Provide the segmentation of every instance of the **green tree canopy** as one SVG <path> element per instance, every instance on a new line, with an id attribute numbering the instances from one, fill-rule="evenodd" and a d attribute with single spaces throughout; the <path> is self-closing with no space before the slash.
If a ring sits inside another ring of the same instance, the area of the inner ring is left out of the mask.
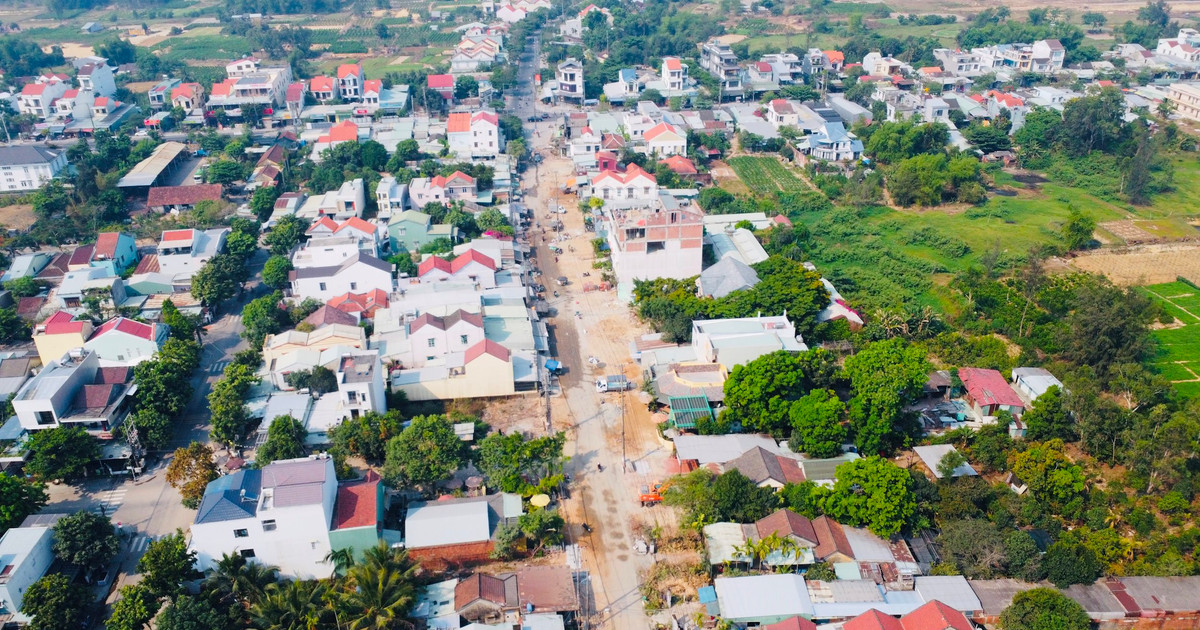
<path id="1" fill-rule="evenodd" d="M 241 258 L 230 254 L 218 254 L 211 259 L 199 270 L 193 276 L 191 282 L 191 292 L 193 296 L 199 299 L 206 305 L 214 307 L 233 297 L 245 280 L 248 273 Z"/>
<path id="2" fill-rule="evenodd" d="M 155 597 L 174 598 L 181 593 L 185 583 L 203 577 L 195 567 L 196 553 L 189 550 L 187 541 L 181 529 L 176 532 L 151 541 L 143 555 L 139 560 L 137 570 L 143 577 L 140 585 L 145 586 Z"/>
<path id="3" fill-rule="evenodd" d="M 31 454 L 25 466 L 25 472 L 39 480 L 61 479 L 70 481 L 77 479 L 84 475 L 87 466 L 99 458 L 100 450 L 97 440 L 80 427 L 57 427 L 33 432 L 26 444 Z"/>
<path id="4" fill-rule="evenodd" d="M 287 286 L 289 281 L 289 275 L 293 268 L 293 265 L 288 257 L 280 255 L 273 255 L 266 262 L 263 269 L 262 276 L 264 284 L 273 289 L 280 290 Z"/>
<path id="5" fill-rule="evenodd" d="M 764 355 L 744 365 L 735 366 L 724 386 L 726 408 L 721 415 L 720 422 L 725 425 L 741 424 L 746 429 L 771 433 L 783 436 L 792 426 L 791 414 L 793 403 L 815 388 L 831 385 L 836 368 L 828 352 L 818 349 L 799 355 L 779 351 Z"/>
<path id="6" fill-rule="evenodd" d="M 1065 453 L 1062 440 L 1056 439 L 1039 444 L 1035 444 L 1021 452 L 1017 453 L 1013 461 L 1012 470 L 1027 486 L 1034 497 L 1060 509 L 1082 495 L 1085 489 L 1085 477 L 1082 467 L 1072 462 Z"/>
<path id="7" fill-rule="evenodd" d="M 856 444 L 862 452 L 874 454 L 891 451 L 901 445 L 914 430 L 913 420 L 903 412 L 904 405 L 920 394 L 932 368 L 921 349 L 897 338 L 868 344 L 856 354 L 846 359 L 844 369 L 850 380 L 854 394 L 850 408 L 850 418 Z"/>
<path id="8" fill-rule="evenodd" d="M 1090 617 L 1080 604 L 1058 591 L 1049 588 L 1041 587 L 1021 592 L 1014 596 L 1012 604 L 1002 612 L 999 621 L 999 627 L 1003 630 L 1089 630 L 1091 623 Z"/>
<path id="9" fill-rule="evenodd" d="M 261 346 L 266 336 L 280 332 L 286 324 L 290 323 L 287 317 L 287 311 L 280 307 L 283 300 L 283 295 L 281 291 L 277 290 L 272 293 L 253 300 L 246 304 L 242 312 L 242 321 L 244 328 L 242 335 L 252 345 L 256 347 Z"/>
<path id="10" fill-rule="evenodd" d="M 793 450 L 815 458 L 827 458 L 839 455 L 846 437 L 846 431 L 841 421 L 846 407 L 831 389 L 817 389 L 793 403 L 789 413 L 792 430 L 789 446 Z"/>
<path id="11" fill-rule="evenodd" d="M 406 485 L 428 486 L 451 476 L 466 460 L 466 450 L 463 443 L 455 433 L 451 424 L 443 415 L 414 416 L 409 427 L 388 442 L 383 474 L 385 481 L 394 487 Z"/>
<path id="12" fill-rule="evenodd" d="M 182 595 L 162 610 L 157 619 L 155 627 L 159 630 L 212 630 L 227 627 L 227 619 L 210 603 L 201 598 L 188 595 Z"/>
<path id="13" fill-rule="evenodd" d="M 328 435 L 335 451 L 360 456 L 373 465 L 381 464 L 385 460 L 388 441 L 403 431 L 401 415 L 396 411 L 391 409 L 385 415 L 370 410 L 355 418 L 347 419 L 329 430 Z"/>
<path id="14" fill-rule="evenodd" d="M 292 215 L 284 215 L 264 238 L 264 242 L 272 255 L 288 256 L 293 248 L 297 246 L 308 228 L 307 222 Z"/>
<path id="15" fill-rule="evenodd" d="M 914 524 L 913 520 L 917 513 L 917 504 L 913 489 L 913 481 L 908 472 L 885 459 L 873 455 L 837 466 L 837 477 L 832 492 L 824 501 L 824 512 L 840 522 L 855 526 L 866 527 L 879 536 L 886 538 L 896 534 Z"/>
<path id="16" fill-rule="evenodd" d="M 1095 552 L 1087 546 L 1077 541 L 1064 539 L 1056 542 L 1048 548 L 1042 562 L 1047 577 L 1056 587 L 1065 588 L 1074 584 L 1091 584 L 1101 576 L 1103 567 Z"/>
<path id="17" fill-rule="evenodd" d="M 10 528 L 19 526 L 26 517 L 36 512 L 47 504 L 48 498 L 44 484 L 34 480 L 21 478 L 11 475 L 6 472 L 0 472 L 0 536 Z"/>
<path id="18" fill-rule="evenodd" d="M 67 577 L 60 573 L 48 573 L 29 586 L 23 595 L 21 607 L 21 613 L 34 617 L 27 627 L 33 630 L 59 630 L 81 627 L 88 601 L 88 592 L 71 584 Z"/>
<path id="19" fill-rule="evenodd" d="M 266 441 L 258 450 L 256 456 L 256 463 L 261 466 L 266 465 L 274 461 L 298 458 L 304 456 L 306 451 L 305 442 L 308 432 L 304 424 L 289 415 L 274 417 L 268 428 L 268 436 Z"/>
<path id="20" fill-rule="evenodd" d="M 161 606 L 158 597 L 143 583 L 124 585 L 119 592 L 119 598 L 113 605 L 113 611 L 106 623 L 106 628 L 112 630 L 142 630 L 147 627 Z"/>
<path id="21" fill-rule="evenodd" d="M 113 525 L 108 517 L 89 512 L 76 512 L 60 519 L 54 526 L 54 539 L 53 550 L 57 558 L 86 570 L 92 570 L 102 568 L 115 557 L 119 550 L 119 541 Z"/>
<path id="22" fill-rule="evenodd" d="M 1064 406 L 1061 391 L 1058 386 L 1052 386 L 1034 401 L 1033 407 L 1022 416 L 1022 421 L 1026 426 L 1026 439 L 1032 441 L 1042 441 L 1055 438 L 1067 441 L 1073 441 L 1079 438 L 1073 422 Z"/>
<path id="23" fill-rule="evenodd" d="M 548 478 L 553 482 L 561 481 L 563 449 L 565 434 L 561 432 L 552 435 L 527 440 L 519 431 L 505 435 L 497 432 L 487 435 L 479 444 L 477 466 L 484 476 L 489 486 L 505 492 L 530 493 Z"/>

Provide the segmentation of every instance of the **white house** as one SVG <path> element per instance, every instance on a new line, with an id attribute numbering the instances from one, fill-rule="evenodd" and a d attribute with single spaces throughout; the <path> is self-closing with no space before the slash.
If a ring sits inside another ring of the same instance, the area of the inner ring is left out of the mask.
<path id="1" fill-rule="evenodd" d="M 646 143 L 647 152 L 654 157 L 662 157 L 686 154 L 686 134 L 670 124 L 665 122 L 661 122 L 644 132 L 643 137 Z"/>
<path id="2" fill-rule="evenodd" d="M 116 89 L 113 70 L 107 63 L 93 64 L 89 63 L 79 68 L 76 78 L 80 89 L 92 92 L 97 95 L 110 97 L 115 95 Z"/>
<path id="3" fill-rule="evenodd" d="M 475 201 L 477 192 L 475 179 L 458 170 L 448 176 L 436 176 L 432 178 L 415 178 L 409 182 L 408 193 L 412 208 L 419 210 L 429 203 L 435 202 L 444 204 L 452 200 Z"/>
<path id="4" fill-rule="evenodd" d="M 796 127 L 799 122 L 799 114 L 792 103 L 784 99 L 772 99 L 766 109 L 766 114 L 769 122 L 777 129 L 781 127 Z"/>
<path id="5" fill-rule="evenodd" d="M 256 58 L 250 57 L 246 57 L 226 64 L 225 69 L 228 77 L 233 78 L 247 76 L 258 71 L 259 66 L 259 62 Z"/>
<path id="6" fill-rule="evenodd" d="M 504 138 L 498 124 L 498 117 L 495 112 L 481 111 L 474 113 L 462 112 L 450 113 L 447 122 L 447 140 L 450 151 L 461 157 L 471 157 L 494 158 L 504 149 Z"/>
<path id="7" fill-rule="evenodd" d="M 634 164 L 630 164 L 626 171 L 604 171 L 593 177 L 591 184 L 592 189 L 591 196 L 607 201 L 630 202 L 636 202 L 643 205 L 650 205 L 658 200 L 658 185 L 655 177 Z"/>
<path id="8" fill-rule="evenodd" d="M 438 256 L 432 256 L 422 261 L 418 268 L 418 281 L 423 284 L 453 281 L 467 282 L 485 289 L 496 287 L 495 274 L 498 266 L 496 261 L 475 249 L 468 249 L 451 261 L 446 260 Z"/>
<path id="9" fill-rule="evenodd" d="M 601 148 L 601 136 L 593 131 L 590 126 L 585 126 L 575 135 L 571 139 L 569 145 L 569 155 L 573 158 L 587 156 L 594 156 Z"/>
<path id="10" fill-rule="evenodd" d="M 408 195 L 408 185 L 399 183 L 391 174 L 382 177 L 376 189 L 377 218 L 387 221 L 395 214 L 403 212 L 406 206 Z"/>
<path id="11" fill-rule="evenodd" d="M 153 267 L 152 271 L 156 271 L 169 275 L 177 281 L 190 278 L 212 258 L 223 250 L 229 228 L 217 228 L 203 231 L 194 229 L 170 230 L 164 231 L 158 244 L 156 258 L 149 266 Z"/>
<path id="12" fill-rule="evenodd" d="M 325 559 L 332 549 L 330 537 L 338 488 L 333 459 L 323 457 L 312 459 L 297 459 L 274 462 L 258 470 L 242 470 L 209 482 L 191 530 L 190 549 L 197 554 L 197 569 L 204 570 L 213 568 L 224 554 L 237 554 L 256 563 L 278 567 L 281 575 L 295 579 L 315 579 L 328 577 L 333 566 Z"/>
<path id="13" fill-rule="evenodd" d="M 65 94 L 70 86 L 65 79 L 60 79 L 55 75 L 51 75 L 51 79 L 42 81 L 43 77 L 32 83 L 28 83 L 23 87 L 18 99 L 19 113 L 33 115 L 43 120 L 54 112 L 53 106 L 54 102 Z"/>
<path id="14" fill-rule="evenodd" d="M 426 312 L 415 318 L 409 325 L 408 338 L 412 355 L 401 363 L 406 367 L 419 367 L 442 362 L 452 353 L 462 353 L 485 340 L 484 324 L 482 315 L 460 309 L 443 317 Z"/>
<path id="15" fill-rule="evenodd" d="M 67 165 L 66 151 L 61 151 L 38 145 L 16 145 L 0 147 L 0 191 L 26 191 L 41 188 L 44 184 L 58 175 Z"/>
<path id="16" fill-rule="evenodd" d="M 555 72 L 555 78 L 557 86 L 553 94 L 556 99 L 577 102 L 582 102 L 585 97 L 585 88 L 583 68 L 582 64 L 575 58 L 568 58 L 557 65 Z"/>
<path id="17" fill-rule="evenodd" d="M 703 224 L 701 215 L 684 210 L 614 210 L 610 216 L 608 228 L 608 244 L 612 253 L 613 269 L 619 283 L 631 283 L 635 280 L 665 278 L 686 279 L 700 274 L 703 263 Z"/>
<path id="18" fill-rule="evenodd" d="M 812 158 L 829 161 L 835 161 L 856 160 L 862 156 L 863 144 L 854 134 L 846 130 L 842 123 L 827 122 L 820 129 L 806 137 L 800 144 L 800 149 Z"/>
<path id="19" fill-rule="evenodd" d="M 361 64 L 343 64 L 338 67 L 338 88 L 340 96 L 343 100 L 354 101 L 361 100 L 363 92 L 365 78 Z"/>
<path id="20" fill-rule="evenodd" d="M 794 354 L 808 351 L 807 347 L 791 322 L 784 315 L 693 321 L 692 344 L 699 362 L 720 364 L 725 370 L 730 371 L 736 366 L 748 363 L 766 354 L 783 350 Z"/>
<path id="21" fill-rule="evenodd" d="M 3 615 L 14 623 L 26 624 L 33 618 L 20 612 L 26 590 L 46 573 L 56 558 L 52 548 L 54 540 L 53 526 L 64 514 L 46 514 L 29 517 L 21 526 L 9 529 L 0 539 L 0 605 Z"/>
<path id="22" fill-rule="evenodd" d="M 338 264 L 331 266 L 317 266 L 294 269 L 290 274 L 290 296 L 298 299 L 313 298 L 323 302 L 348 292 L 357 293 L 380 289 L 390 293 L 393 288 L 392 265 L 375 257 L 357 253 Z"/>
<path id="23" fill-rule="evenodd" d="M 22 386 L 11 403 L 22 428 L 31 431 L 55 428 L 60 426 L 79 427 L 97 436 L 111 435 L 129 411 L 132 375 L 132 369 L 126 366 L 102 367 L 96 353 L 91 351 L 74 350 L 42 367 L 41 371 Z"/>

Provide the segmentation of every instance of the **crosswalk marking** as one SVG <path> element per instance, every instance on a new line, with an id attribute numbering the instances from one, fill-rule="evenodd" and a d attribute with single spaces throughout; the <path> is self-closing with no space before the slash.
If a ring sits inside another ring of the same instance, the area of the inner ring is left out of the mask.
<path id="1" fill-rule="evenodd" d="M 128 555 L 132 557 L 139 557 L 147 549 L 151 539 L 149 536 L 141 533 L 136 533 L 130 543 Z"/>
<path id="2" fill-rule="evenodd" d="M 212 374 L 219 374 L 224 372 L 225 368 L 232 362 L 229 360 L 220 360 L 212 363 L 209 367 L 208 371 Z"/>
<path id="3" fill-rule="evenodd" d="M 115 512 L 120 507 L 124 500 L 127 490 L 124 486 L 120 486 L 106 491 L 101 494 L 100 504 L 91 510 L 95 513 L 112 517 Z"/>

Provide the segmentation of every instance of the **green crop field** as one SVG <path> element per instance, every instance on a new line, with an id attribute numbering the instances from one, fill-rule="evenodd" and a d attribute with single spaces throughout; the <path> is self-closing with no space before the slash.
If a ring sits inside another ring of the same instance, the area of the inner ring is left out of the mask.
<path id="1" fill-rule="evenodd" d="M 777 159 L 773 157 L 751 156 L 740 156 L 729 159 L 728 163 L 738 176 L 750 189 L 756 195 L 768 195 L 777 191 L 787 192 L 809 190 L 807 185 Z"/>
<path id="2" fill-rule="evenodd" d="M 1146 293 L 1161 304 L 1182 326 L 1157 330 L 1152 334 L 1159 345 L 1154 360 L 1154 367 L 1163 377 L 1171 381 L 1179 393 L 1186 396 L 1200 395 L 1200 288 L 1183 281 L 1152 285 L 1142 288 Z"/>

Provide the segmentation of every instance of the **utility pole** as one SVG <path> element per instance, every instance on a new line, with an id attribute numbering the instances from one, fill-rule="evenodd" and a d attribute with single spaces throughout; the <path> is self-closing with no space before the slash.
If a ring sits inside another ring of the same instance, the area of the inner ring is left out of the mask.
<path id="1" fill-rule="evenodd" d="M 628 472 L 627 467 L 626 438 L 626 406 L 627 390 L 623 389 L 621 393 L 621 433 L 622 455 L 622 468 L 623 472 Z"/>
<path id="2" fill-rule="evenodd" d="M 131 450 L 130 459 L 130 470 L 134 481 L 136 482 L 138 478 L 138 471 L 141 467 L 142 461 L 143 450 L 140 442 L 136 425 L 132 418 L 127 418 L 125 429 L 125 436 Z"/>

